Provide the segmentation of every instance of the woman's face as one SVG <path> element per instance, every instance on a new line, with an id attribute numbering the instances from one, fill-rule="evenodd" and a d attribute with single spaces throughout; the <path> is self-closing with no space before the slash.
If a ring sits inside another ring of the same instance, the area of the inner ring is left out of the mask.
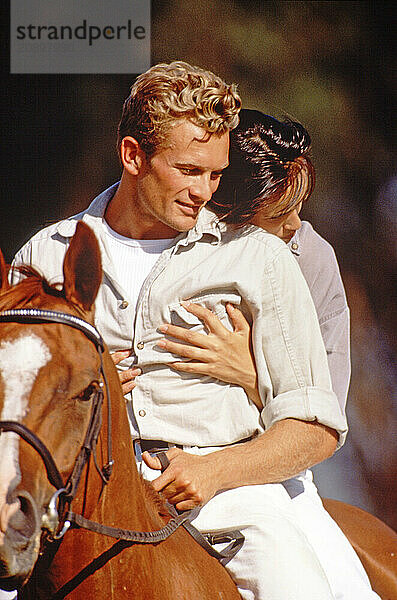
<path id="1" fill-rule="evenodd" d="M 295 209 L 288 213 L 277 217 L 270 218 L 265 216 L 265 209 L 260 210 L 252 219 L 251 223 L 275 235 L 287 243 L 291 240 L 295 233 L 302 225 L 299 215 L 302 206 L 302 202 L 297 205 Z"/>

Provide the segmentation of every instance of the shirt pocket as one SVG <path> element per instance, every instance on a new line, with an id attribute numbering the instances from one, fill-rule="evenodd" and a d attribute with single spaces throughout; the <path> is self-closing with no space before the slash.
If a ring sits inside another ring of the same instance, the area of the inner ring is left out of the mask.
<path id="1" fill-rule="evenodd" d="M 194 303 L 199 304 L 213 312 L 228 329 L 231 329 L 230 320 L 226 310 L 226 304 L 230 303 L 236 306 L 240 306 L 241 302 L 241 297 L 236 293 L 229 292 L 220 294 L 218 293 L 193 296 L 188 300 Z M 179 303 L 174 303 L 169 305 L 170 317 L 170 322 L 175 325 L 197 330 L 204 330 L 204 323 L 197 317 L 189 312 Z"/>

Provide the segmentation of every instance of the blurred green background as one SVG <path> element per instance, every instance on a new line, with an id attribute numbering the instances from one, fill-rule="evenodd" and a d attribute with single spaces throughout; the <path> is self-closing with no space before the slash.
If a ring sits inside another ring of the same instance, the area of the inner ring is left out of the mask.
<path id="1" fill-rule="evenodd" d="M 313 139 L 313 158 L 317 174 L 316 189 L 303 214 L 336 248 L 352 312 L 352 345 L 353 373 L 348 412 L 352 429 L 347 444 L 338 454 L 315 470 L 321 493 L 365 507 L 397 528 L 397 485 L 396 354 L 397 177 L 394 121 L 396 56 L 394 44 L 395 9 L 393 2 L 322 1 L 152 0 L 152 63 L 181 59 L 210 69 L 230 82 L 237 82 L 245 107 L 256 108 L 277 116 L 288 115 L 304 123 Z M 10 75 L 7 63 L 2 71 L 2 120 L 3 146 L 0 221 L 0 244 L 8 260 L 38 228 L 84 208 L 93 197 L 119 177 L 120 171 L 115 150 L 116 129 L 123 101 L 135 76 L 133 63 L 130 75 Z M 8 56 L 8 13 L 3 4 L 2 55 Z"/>

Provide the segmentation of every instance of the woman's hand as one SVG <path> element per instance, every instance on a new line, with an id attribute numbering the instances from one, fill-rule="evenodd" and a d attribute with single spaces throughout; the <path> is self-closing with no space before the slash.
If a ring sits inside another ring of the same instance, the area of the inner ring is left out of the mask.
<path id="1" fill-rule="evenodd" d="M 132 368 L 122 371 L 118 371 L 120 382 L 122 386 L 123 395 L 125 395 L 131 391 L 135 388 L 135 378 L 141 374 L 142 372 L 140 368 Z M 131 350 L 122 350 L 114 352 L 110 355 L 116 367 L 121 361 L 127 358 L 131 355 Z"/>
<path id="2" fill-rule="evenodd" d="M 257 376 L 250 348 L 250 326 L 242 313 L 239 309 L 228 303 L 225 308 L 232 322 L 234 330 L 230 331 L 224 327 L 216 315 L 207 309 L 198 304 L 186 302 L 181 302 L 182 306 L 189 312 L 199 318 L 205 325 L 208 331 L 208 335 L 203 334 L 181 327 L 169 324 L 165 324 L 160 327 L 160 331 L 184 343 L 175 342 L 168 339 L 160 340 L 157 345 L 171 353 L 190 359 L 189 361 L 170 363 L 171 367 L 181 372 L 208 375 L 226 382 L 242 386 L 250 398 L 259 409 L 263 408 L 257 388 Z"/>

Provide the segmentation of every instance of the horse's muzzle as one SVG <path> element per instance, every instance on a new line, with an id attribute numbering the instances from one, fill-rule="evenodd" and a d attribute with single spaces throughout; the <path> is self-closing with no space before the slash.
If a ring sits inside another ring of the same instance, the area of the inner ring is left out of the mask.
<path id="1" fill-rule="evenodd" d="M 17 497 L 19 504 L 19 509 L 15 511 L 9 519 L 8 526 L 4 536 L 2 545 L 0 545 L 0 589 L 11 590 L 21 587 L 21 586 L 29 575 L 37 559 L 39 548 L 41 529 L 37 509 L 34 500 L 28 492 L 24 491 L 17 491 Z"/>

